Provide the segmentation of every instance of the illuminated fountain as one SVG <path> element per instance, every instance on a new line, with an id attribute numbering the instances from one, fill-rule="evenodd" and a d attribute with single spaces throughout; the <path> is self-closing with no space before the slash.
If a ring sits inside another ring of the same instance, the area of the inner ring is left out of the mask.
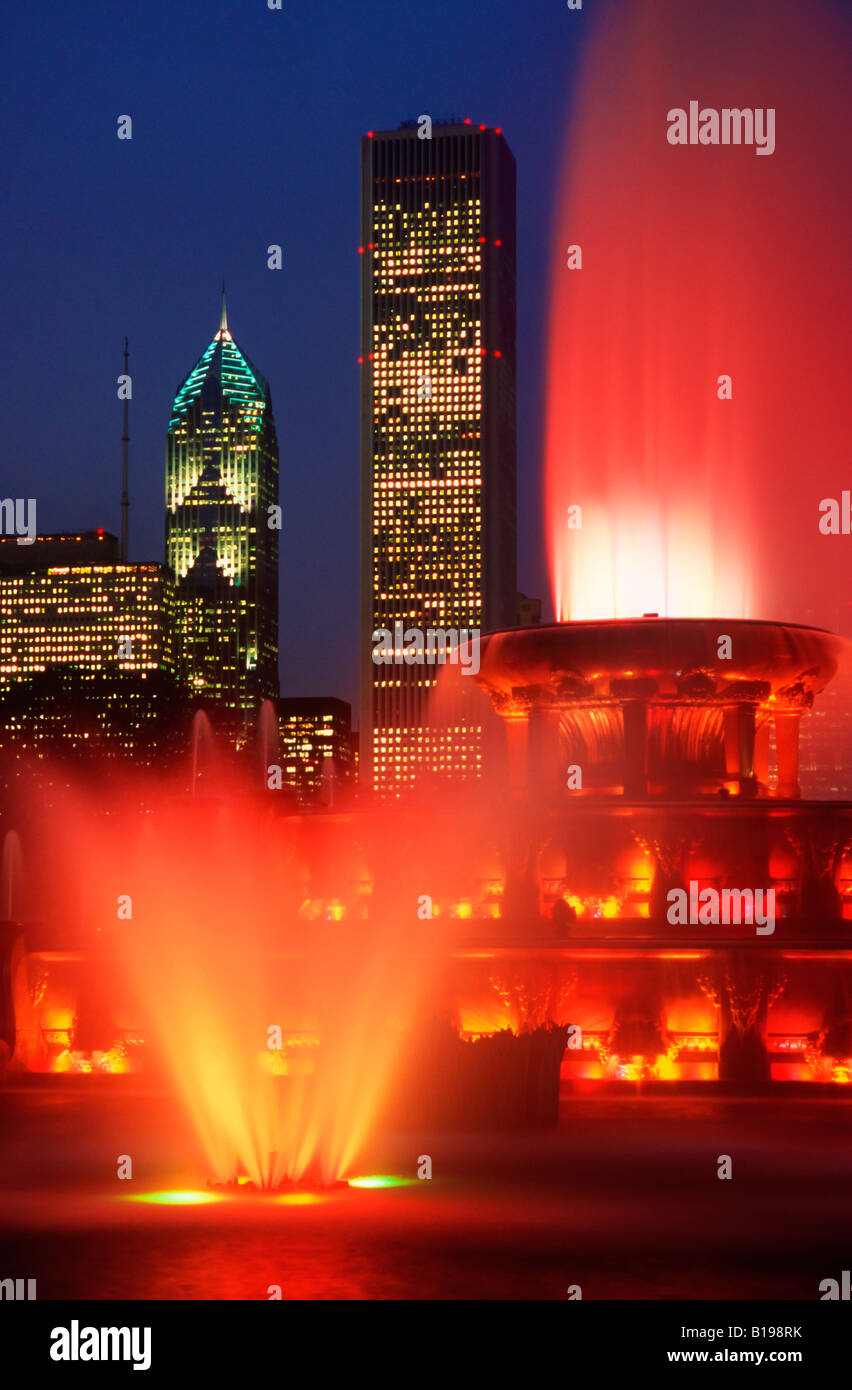
<path id="1" fill-rule="evenodd" d="M 482 639 L 478 680 L 505 725 L 507 787 L 527 833 L 514 850 L 536 870 L 538 930 L 524 952 L 518 939 L 483 954 L 493 992 L 490 1017 L 469 987 L 467 1016 L 472 1032 L 493 1030 L 498 1017 L 518 1028 L 545 1000 L 549 1017 L 576 1025 L 583 1044 L 566 1053 L 566 1074 L 635 1080 L 700 1078 L 753 1083 L 774 1079 L 848 1080 L 852 1047 L 852 935 L 847 924 L 852 822 L 850 807 L 801 801 L 797 773 L 798 727 L 850 648 L 842 638 L 816 629 L 760 622 L 650 618 L 570 624 L 495 633 Z M 687 920 L 671 910 L 673 894 L 708 903 L 730 896 L 737 905 L 746 886 L 750 891 L 729 921 L 710 915 Z M 772 923 L 760 925 L 756 889 L 775 904 Z"/>
<path id="2" fill-rule="evenodd" d="M 3 837 L 2 864 L 0 871 L 0 909 L 6 921 L 15 920 L 15 909 L 19 904 L 23 868 L 20 837 L 16 830 L 8 830 Z"/>
<path id="3" fill-rule="evenodd" d="M 383 901 L 373 895 L 368 919 L 364 899 L 373 887 L 347 818 L 336 823 L 281 814 L 285 804 L 236 791 L 225 778 L 218 796 L 186 797 L 151 786 L 111 796 L 108 806 L 79 790 L 57 801 L 53 822 L 41 828 L 53 862 L 53 888 L 42 898 L 53 920 L 74 919 L 73 903 L 85 906 L 71 949 L 38 951 L 18 963 L 16 1066 L 33 1070 L 124 1071 L 155 1068 L 181 1095 L 215 1179 L 225 1183 L 241 1172 L 259 1188 L 307 1177 L 332 1182 L 349 1170 L 387 1093 L 418 1001 L 429 987 L 441 949 L 441 929 L 424 936 L 399 927 L 414 911 L 401 909 L 392 875 L 380 873 Z M 385 820 L 371 829 L 377 857 L 396 842 Z"/>
<path id="4" fill-rule="evenodd" d="M 544 521 L 557 626 L 491 635 L 482 644 L 480 682 L 505 725 L 510 795 L 538 818 L 527 857 L 539 886 L 539 911 L 565 943 L 549 965 L 568 994 L 562 1017 L 583 1026 L 583 1046 L 566 1055 L 566 1069 L 584 1077 L 847 1080 L 851 1073 L 850 808 L 802 802 L 798 774 L 799 726 L 849 650 L 842 640 L 809 624 L 846 586 L 842 555 L 819 542 L 817 503 L 842 487 L 844 379 L 831 286 L 843 275 L 834 200 L 835 143 L 818 132 L 848 125 L 848 102 L 836 54 L 840 34 L 822 13 L 804 56 L 799 8 L 781 0 L 769 34 L 761 5 L 723 1 L 703 11 L 644 0 L 631 8 L 598 7 L 569 124 L 552 247 L 547 358 Z M 744 145 L 677 148 L 666 138 L 667 113 L 695 98 L 701 107 L 739 105 L 746 87 L 753 108 L 772 109 L 786 132 L 769 158 Z M 671 925 L 668 894 L 692 884 L 698 893 L 751 886 L 773 892 L 778 910 L 774 933 L 757 938 L 753 921 L 725 927 Z M 801 205 L 824 225 L 821 266 L 792 268 Z M 791 342 L 801 347 L 802 392 L 777 390 Z M 737 23 L 737 54 L 720 51 L 718 33 Z"/>
<path id="5" fill-rule="evenodd" d="M 478 680 L 506 724 L 513 787 L 522 792 L 533 780 L 540 788 L 569 788 L 571 765 L 579 770 L 571 792 L 617 793 L 632 797 L 715 795 L 768 796 L 770 735 L 774 733 L 778 764 L 777 797 L 798 798 L 798 732 L 800 719 L 835 672 L 847 644 L 834 634 L 796 626 L 736 620 L 662 619 L 655 617 L 611 622 L 584 622 L 503 632 L 482 639 Z"/>
<path id="6" fill-rule="evenodd" d="M 557 183 L 550 263 L 546 365 L 544 525 L 555 614 L 561 620 L 629 619 L 651 611 L 667 617 L 768 618 L 833 626 L 832 604 L 848 592 L 846 547 L 819 534 L 818 500 L 848 487 L 844 409 L 848 373 L 842 343 L 847 310 L 836 289 L 846 283 L 845 237 L 837 192 L 842 133 L 849 125 L 850 94 L 842 64 L 848 38 L 839 17 L 821 5 L 806 28 L 796 0 L 777 0 L 769 26 L 760 0 L 720 0 L 709 7 L 641 0 L 627 8 L 607 0 L 593 9 L 580 79 L 565 126 L 564 165 Z M 701 106 L 776 109 L 779 135 L 772 156 L 758 156 L 751 145 L 673 147 L 667 140 L 667 113 L 695 99 Z M 815 240 L 808 256 L 800 255 L 802 207 Z M 791 363 L 796 362 L 795 389 L 782 388 Z M 737 45 L 720 45 L 719 34 L 737 31 Z"/>
<path id="7" fill-rule="evenodd" d="M 32 857 L 39 917 L 54 924 L 52 939 L 32 928 L 13 961 L 15 1016 L 13 1070 L 165 1074 L 180 1094 L 217 1182 L 242 1174 L 260 1187 L 312 1176 L 327 1182 L 345 1176 L 393 1092 L 444 1095 L 452 1073 L 468 1122 L 479 1104 L 483 1124 L 498 1113 L 494 1076 L 520 1065 L 510 1042 L 542 1035 L 541 1113 L 556 1114 L 549 1076 L 558 1028 L 570 1031 L 562 1072 L 566 1080 L 846 1081 L 852 1055 L 852 811 L 800 800 L 796 774 L 797 729 L 845 653 L 843 640 L 817 629 L 745 621 L 644 619 L 511 630 L 482 638 L 477 686 L 505 732 L 508 758 L 481 787 L 394 810 L 298 814 L 272 790 L 260 794 L 217 763 L 215 796 L 146 781 L 54 797 Z M 685 925 L 668 919 L 669 893 L 693 883 L 697 891 L 751 888 L 773 892 L 777 915 L 771 935 L 758 936 L 753 916 L 728 926 Z M 439 1037 L 418 1032 L 423 1018 L 456 1022 Z M 193 764 L 199 779 L 212 754 L 198 760 L 200 729 L 194 729 Z M 519 1093 L 513 1123 L 533 1112 Z"/>
<path id="8" fill-rule="evenodd" d="M 849 1082 L 852 1070 L 852 807 L 806 803 L 798 795 L 798 730 L 844 655 L 841 639 L 810 625 L 749 620 L 754 612 L 799 614 L 767 580 L 780 555 L 809 553 L 817 574 L 816 524 L 804 538 L 770 510 L 780 478 L 805 512 L 802 459 L 844 457 L 837 402 L 846 384 L 829 302 L 846 266 L 829 207 L 809 218 L 810 255 L 800 255 L 801 208 L 835 183 L 811 170 L 831 154 L 822 132 L 848 124 L 799 99 L 788 69 L 787 14 L 758 45 L 770 85 L 752 98 L 798 111 L 800 139 L 784 138 L 770 161 L 743 150 L 674 151 L 665 140 L 665 110 L 718 86 L 717 7 L 666 19 L 655 3 L 613 8 L 612 28 L 591 46 L 571 136 L 571 166 L 557 210 L 547 377 L 545 517 L 557 625 L 486 636 L 476 683 L 506 732 L 506 778 L 492 765 L 486 785 L 392 811 L 338 811 L 329 767 L 323 813 L 299 815 L 266 784 L 276 736 L 272 705 L 261 709 L 251 776 L 241 780 L 218 754 L 206 713 L 192 723 L 190 785 L 104 784 L 98 793 L 46 791 L 27 854 L 44 929 L 4 923 L 1 1054 L 13 1071 L 166 1076 L 180 1096 L 217 1182 L 246 1178 L 261 1188 L 314 1175 L 329 1181 L 345 1175 L 394 1090 L 440 1093 L 455 1074 L 462 1113 L 486 1095 L 482 1123 L 501 1081 L 541 1064 L 542 1111 L 556 1117 L 552 1062 L 569 1034 L 563 1069 L 567 1082 Z M 754 918 L 719 927 L 670 921 L 669 894 L 750 888 L 775 895 L 774 931 L 758 937 Z M 19 875 L 17 842 L 9 842 L 3 892 L 6 910 Z M 789 343 L 810 343 L 779 410 L 779 387 L 790 376 Z M 510 1121 L 539 1119 L 520 1085 Z M 445 1032 L 424 1047 L 423 1013 Z M 569 269 L 568 248 L 582 250 L 582 268 Z"/>
<path id="9" fill-rule="evenodd" d="M 260 761 L 260 786 L 266 788 L 268 784 L 268 770 L 271 765 L 279 762 L 279 734 L 277 716 L 273 702 L 267 699 L 261 703 L 257 724 L 257 738 Z"/>
<path id="10" fill-rule="evenodd" d="M 210 719 L 204 710 L 197 710 L 193 716 L 191 735 L 191 790 L 193 797 L 200 791 L 205 783 L 209 791 L 211 782 L 215 782 L 215 749 Z"/>

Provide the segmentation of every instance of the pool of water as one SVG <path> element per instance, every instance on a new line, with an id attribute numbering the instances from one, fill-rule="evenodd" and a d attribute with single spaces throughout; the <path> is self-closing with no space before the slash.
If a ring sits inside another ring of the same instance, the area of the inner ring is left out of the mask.
<path id="1" fill-rule="evenodd" d="M 271 1195 L 229 1195 L 210 1203 L 140 1201 L 147 1194 L 204 1191 L 207 1173 L 172 1098 L 114 1078 L 87 1088 L 92 1078 L 52 1078 L 0 1094 L 0 1276 L 36 1277 L 40 1299 L 266 1299 L 277 1285 L 284 1299 L 560 1299 L 576 1283 L 593 1299 L 817 1299 L 819 1282 L 849 1267 L 852 1239 L 849 1169 L 852 1103 L 835 1098 L 752 1100 L 684 1097 L 566 1098 L 557 1131 L 534 1135 L 421 1133 L 384 1135 L 361 1155 L 358 1174 L 396 1174 L 410 1181 L 393 1187 L 350 1188 L 295 1202 Z M 120 1155 L 133 1158 L 133 1179 L 117 1179 Z M 717 1178 L 719 1155 L 732 1158 L 732 1180 Z M 417 1180 L 418 1159 L 429 1154 L 433 1179 Z"/>

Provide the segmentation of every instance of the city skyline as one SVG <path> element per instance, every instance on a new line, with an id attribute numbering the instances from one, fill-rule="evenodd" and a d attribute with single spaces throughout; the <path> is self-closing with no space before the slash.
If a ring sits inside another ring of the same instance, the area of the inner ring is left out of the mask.
<path id="1" fill-rule="evenodd" d="M 354 55 L 369 56 L 388 41 L 382 17 L 315 9 L 308 22 L 286 11 L 223 12 L 214 26 L 200 2 L 174 10 L 154 3 L 115 35 L 112 11 L 98 2 L 81 15 L 10 20 L 10 81 L 0 102 L 40 113 L 31 134 L 21 129 L 8 206 L 7 324 L 17 346 L 6 386 L 18 406 L 7 437 L 3 495 L 38 495 L 40 530 L 119 528 L 122 411 L 116 392 L 125 334 L 130 341 L 130 559 L 161 560 L 163 435 L 175 389 L 209 335 L 211 308 L 225 277 L 231 326 L 271 383 L 287 473 L 280 585 L 282 690 L 295 696 L 329 692 L 358 704 L 359 365 L 359 139 L 370 129 L 391 128 L 426 111 L 437 120 L 451 112 L 504 129 L 519 163 L 519 341 L 524 345 L 519 395 L 519 587 L 543 596 L 547 573 L 540 540 L 539 419 L 552 176 L 564 140 L 565 118 L 585 15 L 543 16 L 518 37 L 513 6 L 492 6 L 488 22 L 439 0 L 426 27 L 416 12 L 396 15 L 391 53 L 365 89 Z M 14 54 L 39 42 L 39 68 L 21 86 Z M 535 101 L 514 81 L 518 61 L 538 67 Z M 219 70 L 227 70 L 236 100 L 218 102 Z M 117 140 L 117 118 L 133 116 L 133 141 Z M 74 326 L 74 352 L 59 351 L 62 327 Z M 282 270 L 269 270 L 267 246 L 282 247 Z M 424 60 L 415 79 L 404 55 L 416 47 Z M 74 91 L 68 89 L 67 52 L 74 52 Z M 305 639 L 323 633 L 304 663 Z"/>
<path id="2" fill-rule="evenodd" d="M 6 110 L 38 110 L 34 126 L 19 130 L 8 203 L 7 326 L 15 347 L 5 381 L 16 407 L 7 424 L 3 495 L 38 498 L 40 531 L 119 529 L 121 403 L 115 399 L 125 333 L 131 349 L 131 560 L 161 559 L 162 421 L 181 375 L 209 330 L 209 305 L 225 273 L 236 337 L 248 336 L 287 420 L 290 469 L 280 582 L 282 690 L 297 697 L 327 690 L 358 704 L 358 527 L 358 138 L 428 111 L 436 121 L 452 110 L 506 131 L 518 163 L 518 586 L 543 600 L 543 621 L 552 615 L 541 513 L 547 304 L 555 274 L 553 229 L 562 167 L 571 152 L 569 113 L 575 105 L 578 58 L 589 32 L 587 11 L 536 15 L 518 30 L 513 6 L 497 3 L 483 26 L 475 14 L 439 2 L 426 29 L 413 14 L 396 17 L 391 45 L 378 16 L 315 14 L 308 29 L 288 13 L 226 16 L 197 43 L 201 6 L 148 7 L 114 46 L 107 6 L 94 4 L 82 17 L 12 18 Z M 773 557 L 801 527 L 811 496 L 839 495 L 841 460 L 832 447 L 818 366 L 831 349 L 815 316 L 796 356 L 810 367 L 817 470 L 784 470 L 777 481 L 764 476 L 749 552 L 759 551 L 779 589 L 778 613 L 833 625 L 814 563 L 808 564 L 808 592 Z M 824 186 L 837 140 L 824 141 L 824 153 L 787 122 L 771 159 L 756 161 L 765 177 L 795 151 L 819 159 Z M 770 299 L 809 296 L 821 249 L 766 281 Z M 842 587 L 844 541 L 828 539 L 815 552 L 821 571 Z M 221 62 L 233 73 L 242 100 L 226 109 L 208 97 Z M 175 197 L 218 213 L 199 222 L 161 214 Z M 353 59 L 378 48 L 387 55 L 366 92 Z M 753 46 L 754 32 L 729 5 L 725 33 Z M 192 45 L 195 61 L 176 85 L 168 53 Z M 116 139 L 121 114 L 134 116 L 133 141 Z M 25 54 L 34 38 L 39 43 L 39 70 L 26 70 Z M 282 271 L 269 270 L 267 247 L 282 246 Z M 403 56 L 415 46 L 420 56 L 414 82 Z M 535 68 L 535 98 L 515 74 Z M 69 48 L 75 52 L 73 91 L 63 70 Z M 843 6 L 830 0 L 825 9 L 842 21 Z M 304 662 L 305 640 L 313 634 L 310 662 Z M 168 18 L 170 49 L 160 42 Z M 611 8 L 595 5 L 595 23 Z M 285 54 L 287 82 L 278 81 Z"/>

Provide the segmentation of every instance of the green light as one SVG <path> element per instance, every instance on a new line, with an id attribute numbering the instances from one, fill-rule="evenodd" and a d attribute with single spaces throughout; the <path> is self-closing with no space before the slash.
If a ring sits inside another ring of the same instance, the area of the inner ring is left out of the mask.
<path id="1" fill-rule="evenodd" d="M 186 413 L 190 405 L 200 397 L 205 380 L 212 365 L 217 348 L 221 349 L 218 359 L 223 396 L 227 399 L 234 399 L 239 407 L 252 406 L 261 412 L 265 407 L 265 380 L 244 355 L 232 340 L 219 341 L 217 336 L 210 344 L 181 386 L 175 398 L 170 427 L 171 432 Z"/>
<path id="2" fill-rule="evenodd" d="M 349 1179 L 349 1186 L 360 1188 L 389 1188 L 410 1185 L 414 1180 L 394 1175 L 372 1175 Z"/>
<path id="3" fill-rule="evenodd" d="M 198 1205 L 212 1203 L 222 1200 L 220 1194 L 205 1191 L 177 1190 L 141 1194 L 129 1196 L 127 1200 L 149 1204 L 164 1205 Z"/>

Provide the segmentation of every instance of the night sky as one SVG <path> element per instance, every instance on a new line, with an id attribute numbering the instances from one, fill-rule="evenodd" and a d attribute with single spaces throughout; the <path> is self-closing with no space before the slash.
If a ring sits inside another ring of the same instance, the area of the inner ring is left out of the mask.
<path id="1" fill-rule="evenodd" d="M 280 448 L 282 505 L 280 604 L 281 693 L 334 694 L 355 701 L 357 695 L 359 240 L 359 136 L 368 129 L 391 128 L 424 112 L 502 126 L 518 163 L 519 263 L 519 490 L 521 587 L 544 596 L 547 571 L 540 539 L 540 416 L 546 270 L 554 181 L 586 15 L 553 3 L 520 14 L 516 3 L 310 4 L 269 11 L 264 0 L 152 3 L 123 7 L 92 1 L 66 9 L 16 6 L 3 23 L 6 52 L 2 100 L 12 177 L 4 208 L 6 392 L 2 496 L 37 497 L 39 532 L 98 525 L 119 532 L 121 406 L 115 393 L 125 332 L 131 347 L 131 559 L 163 559 L 164 435 L 175 390 L 218 328 L 220 283 L 226 278 L 230 327 L 271 387 Z M 266 247 L 283 246 L 283 271 L 266 269 Z M 133 117 L 133 141 L 117 140 L 117 117 Z"/>

